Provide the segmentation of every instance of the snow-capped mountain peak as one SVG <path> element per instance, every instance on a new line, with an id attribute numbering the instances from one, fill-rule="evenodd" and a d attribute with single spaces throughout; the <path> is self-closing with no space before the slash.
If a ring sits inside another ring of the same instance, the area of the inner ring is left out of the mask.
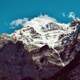
<path id="1" fill-rule="evenodd" d="M 41 46 L 47 45 L 52 48 L 56 47 L 57 46 L 61 46 L 62 41 L 63 37 L 64 37 L 68 34 L 69 34 L 74 31 L 76 30 L 71 27 L 69 27 L 69 24 L 65 24 L 57 22 L 56 20 L 52 18 L 47 16 L 46 14 L 45 16 L 41 16 L 37 17 L 34 18 L 29 21 L 25 21 L 25 23 L 24 24 L 20 24 L 24 27 L 22 28 L 19 30 L 18 30 L 11 34 L 14 39 L 15 37 L 15 39 L 23 42 L 24 44 L 29 45 L 33 45 L 39 47 L 43 47 Z M 60 40 L 59 37 L 62 35 L 63 36 Z"/>

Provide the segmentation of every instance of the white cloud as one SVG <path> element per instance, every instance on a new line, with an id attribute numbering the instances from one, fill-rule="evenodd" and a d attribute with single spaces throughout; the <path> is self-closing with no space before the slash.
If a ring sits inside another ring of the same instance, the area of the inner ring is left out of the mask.
<path id="1" fill-rule="evenodd" d="M 63 11 L 62 16 L 65 17 L 66 17 L 66 15 Z"/>
<path id="2" fill-rule="evenodd" d="M 75 13 L 73 12 L 69 12 L 68 17 L 69 18 L 75 19 L 76 17 Z"/>
<path id="3" fill-rule="evenodd" d="M 68 13 L 63 12 L 62 15 L 63 17 L 68 18 L 75 19 L 76 17 L 76 16 L 75 12 L 72 11 Z"/>
<path id="4" fill-rule="evenodd" d="M 23 25 L 24 23 L 28 21 L 28 18 L 25 18 L 21 19 L 13 20 L 10 24 L 11 27 L 9 28 L 13 29 L 17 26 L 19 25 Z"/>

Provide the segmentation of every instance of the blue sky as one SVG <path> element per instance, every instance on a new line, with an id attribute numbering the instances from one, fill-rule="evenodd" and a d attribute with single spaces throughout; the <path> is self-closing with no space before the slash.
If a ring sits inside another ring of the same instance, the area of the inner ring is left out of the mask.
<path id="1" fill-rule="evenodd" d="M 66 20 L 62 19 L 62 13 L 67 13 L 72 11 L 76 13 L 76 15 L 78 15 L 79 17 L 80 11 L 80 0 L 0 0 L 0 33 L 1 31 L 4 32 L 4 30 L 6 31 L 9 26 L 9 23 L 13 20 L 19 18 L 29 17 L 30 18 L 40 15 L 41 13 L 45 14 L 49 14 L 47 15 L 54 17 L 59 20 L 61 21 L 65 21 Z M 4 29 L 3 28 L 4 26 L 6 28 Z"/>
<path id="2" fill-rule="evenodd" d="M 0 0 L 0 18 L 4 19 L 11 18 L 12 19 L 13 18 L 22 17 L 33 16 L 37 15 L 41 13 L 47 13 L 52 16 L 59 15 L 60 15 L 60 13 L 64 12 L 73 11 L 77 13 L 79 10 L 80 12 L 80 5 L 79 7 L 80 3 L 80 0 Z"/>

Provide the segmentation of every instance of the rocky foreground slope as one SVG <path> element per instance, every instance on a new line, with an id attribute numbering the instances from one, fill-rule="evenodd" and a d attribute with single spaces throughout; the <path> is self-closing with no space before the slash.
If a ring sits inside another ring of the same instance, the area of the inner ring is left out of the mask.
<path id="1" fill-rule="evenodd" d="M 32 28 L 28 26 L 28 28 L 25 27 L 28 32 L 24 31 L 24 27 L 21 29 L 15 32 L 9 36 L 7 35 L 1 36 L 0 41 L 0 80 L 79 80 L 80 72 L 79 74 L 80 66 L 80 46 L 80 35 L 79 31 L 80 25 L 80 21 L 78 20 L 73 21 L 70 25 L 67 26 L 66 27 L 60 24 L 58 23 L 51 23 L 51 27 L 50 24 L 50 22 L 53 20 L 50 18 L 46 18 L 48 19 L 46 23 L 44 23 L 44 20 L 42 16 L 39 20 L 38 18 L 37 21 L 41 22 L 41 24 L 40 25 L 36 24 L 39 26 L 43 26 L 41 25 L 45 24 L 44 26 L 48 24 L 49 26 L 46 28 L 44 29 L 43 27 L 44 32 L 40 31 L 37 29 L 36 28 L 34 32 L 34 28 Z M 50 35 L 47 37 L 50 37 L 46 39 L 46 34 Z M 30 24 L 29 23 L 25 23 L 24 25 Z M 35 38 L 32 37 L 33 35 L 36 36 Z M 32 24 L 34 20 L 37 20 L 35 18 L 32 22 Z M 30 31 L 32 32 L 34 33 L 30 33 Z M 64 29 L 63 29 L 64 27 L 66 28 Z M 37 32 L 36 30 L 37 30 L 39 31 Z M 38 39 L 36 39 L 37 36 Z M 41 39 L 38 38 L 42 37 L 41 38 Z M 29 43 L 28 41 L 29 38 Z M 32 43 L 31 41 L 32 38 Z M 55 35 L 55 39 L 54 37 Z M 42 21 L 39 21 L 40 20 Z M 70 26 L 70 29 L 69 27 Z M 43 43 L 40 43 L 41 42 Z"/>
<path id="2" fill-rule="evenodd" d="M 80 66 L 79 68 L 80 60 L 80 40 L 76 41 L 75 45 L 70 48 L 70 47 L 66 49 L 67 51 L 67 49 L 71 52 L 68 54 L 76 53 L 76 55 L 74 59 L 66 66 L 64 67 L 58 66 L 54 64 L 49 63 L 49 61 L 53 61 L 53 63 L 57 55 L 56 54 L 54 58 L 52 58 L 49 56 L 48 55 L 49 51 L 51 51 L 51 49 L 46 45 L 39 49 L 31 52 L 27 52 L 29 51 L 25 49 L 23 43 L 19 41 L 19 42 L 14 43 L 11 41 L 7 41 L 7 43 L 4 43 L 3 47 L 1 48 L 0 49 L 0 80 L 62 80 L 60 79 L 69 80 L 79 80 L 80 72 L 79 74 Z M 62 61 L 64 59 L 65 59 L 67 53 L 65 51 L 65 49 L 61 54 Z M 33 60 L 32 56 L 34 56 L 38 59 L 34 60 Z M 58 63 L 57 60 L 56 63 Z M 47 56 L 44 55 L 46 54 Z M 67 75 L 68 74 L 70 75 Z M 71 76 L 72 75 L 74 76 Z"/>

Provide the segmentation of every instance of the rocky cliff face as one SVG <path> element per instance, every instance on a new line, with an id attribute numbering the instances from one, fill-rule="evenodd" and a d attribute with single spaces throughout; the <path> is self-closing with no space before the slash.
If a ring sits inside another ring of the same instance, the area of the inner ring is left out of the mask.
<path id="1" fill-rule="evenodd" d="M 77 40 L 74 45 L 73 44 L 71 48 L 71 46 L 64 49 L 65 50 L 61 52 L 59 57 L 55 52 L 54 54 L 53 51 L 54 50 L 50 48 L 46 45 L 38 49 L 33 50 L 30 52 L 26 49 L 24 47 L 23 43 L 20 41 L 19 41 L 15 43 L 14 43 L 11 41 L 6 41 L 6 44 L 5 41 L 3 47 L 0 48 L 0 80 L 34 80 L 32 79 L 36 80 L 40 80 L 45 79 L 45 80 L 50 79 L 48 80 L 52 79 L 53 80 L 53 79 L 57 80 L 55 78 L 51 78 L 49 77 L 56 76 L 55 74 L 56 74 L 63 69 L 65 69 L 64 71 L 66 74 L 66 68 L 64 67 L 59 66 L 61 65 L 56 65 L 60 63 L 61 64 L 58 59 L 58 57 L 60 58 L 61 56 L 61 59 L 65 62 L 71 57 L 73 57 L 75 53 L 76 55 L 77 53 L 77 57 L 80 52 L 80 40 Z M 51 53 L 53 53 L 54 55 L 53 57 Z M 72 62 L 69 64 L 67 65 L 70 65 L 72 63 Z M 70 73 L 68 77 L 72 74 Z M 71 61 L 74 61 L 75 57 L 74 59 Z M 76 65 L 76 63 L 73 64 Z M 69 54 L 68 52 L 69 50 Z M 71 55 L 72 53 L 73 55 Z M 79 61 L 79 58 L 78 59 Z M 69 67 L 70 69 L 70 66 Z M 59 77 L 60 79 L 60 76 Z"/>
<path id="2" fill-rule="evenodd" d="M 46 56 L 44 59 L 44 57 L 40 59 L 40 62 L 36 62 L 38 61 L 35 62 L 32 58 L 33 52 L 32 53 L 28 52 L 25 48 L 24 50 L 24 46 L 23 43 L 19 41 L 20 42 L 13 43 L 12 41 L 8 41 L 6 44 L 5 43 L 1 49 L 0 47 L 0 80 L 31 80 L 27 78 L 33 78 L 35 80 L 39 80 L 39 79 L 41 80 L 41 78 L 46 78 L 44 77 L 49 78 L 47 77 L 51 76 L 56 73 L 59 69 L 58 67 L 53 65 L 53 66 L 50 64 L 48 64 L 44 63 L 48 61 L 46 61 Z M 40 50 L 39 49 L 38 53 L 36 57 L 37 57 L 37 59 L 40 54 L 41 56 L 42 54 L 43 49 L 45 52 L 45 48 L 47 50 L 50 48 L 47 48 L 46 46 Z M 40 53 L 39 51 L 40 51 L 41 51 Z M 39 59 L 37 60 L 39 61 Z M 43 64 L 45 65 L 42 65 Z"/>

